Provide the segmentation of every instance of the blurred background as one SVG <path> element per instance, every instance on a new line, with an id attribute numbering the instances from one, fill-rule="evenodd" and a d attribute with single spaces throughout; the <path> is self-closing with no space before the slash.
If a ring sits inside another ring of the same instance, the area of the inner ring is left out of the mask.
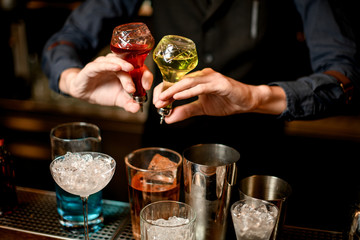
<path id="1" fill-rule="evenodd" d="M 66 18 L 82 1 L 65 0 L 61 1 L 50 0 L 44 1 L 0 0 L 0 30 L 0 62 L 0 135 L 4 138 L 8 149 L 14 157 L 16 168 L 17 185 L 54 191 L 54 184 L 49 171 L 49 166 L 51 159 L 49 134 L 52 127 L 65 122 L 82 121 L 95 124 L 100 127 L 102 136 L 102 151 L 114 157 L 117 161 L 117 168 L 114 178 L 104 191 L 104 198 L 128 202 L 126 176 L 123 159 L 125 155 L 141 146 L 141 138 L 147 110 L 142 113 L 130 114 L 118 108 L 92 105 L 82 101 L 58 95 L 49 89 L 47 80 L 41 70 L 40 64 L 42 48 L 49 37 L 61 28 Z M 342 228 L 337 220 L 357 198 L 360 163 L 360 114 L 350 114 L 346 116 L 339 116 L 313 121 L 295 121 L 286 123 L 286 143 L 273 151 L 289 155 L 288 162 L 280 164 L 292 174 L 282 176 L 292 185 L 293 191 L 291 198 L 300 200 L 295 204 L 289 203 L 288 223 L 308 227 L 338 230 Z M 146 22 L 151 11 L 146 0 L 138 18 Z M 306 215 L 309 211 L 314 211 L 328 221 L 323 221 Z M 297 188 L 305 188 L 311 186 L 305 197 L 303 192 L 297 192 Z M 327 200 L 320 202 L 312 196 L 325 195 Z M 306 211 L 299 205 L 302 201 L 306 202 Z M 270 164 L 278 160 L 269 159 Z M 148 65 L 152 65 L 152 61 L 148 59 Z M 334 205 L 342 211 L 334 210 Z M 307 221 L 299 221 L 304 217 Z"/>
<path id="2" fill-rule="evenodd" d="M 48 81 L 41 70 L 41 53 L 44 45 L 51 35 L 60 29 L 68 16 L 82 1 L 75 1 L 71 0 L 59 1 L 50 0 L 46 1 L 1 0 L 0 21 L 1 29 L 0 46 L 1 50 L 0 103 L 0 136 L 4 137 L 8 149 L 12 154 L 15 160 L 18 185 L 28 187 L 52 190 L 54 186 L 49 171 L 49 164 L 51 160 L 49 135 L 52 128 L 61 123 L 79 121 L 94 123 L 100 127 L 102 138 L 102 151 L 108 153 L 118 160 L 117 176 L 112 182 L 122 182 L 122 184 L 116 184 L 116 191 L 110 191 L 104 195 L 108 198 L 127 201 L 127 189 L 123 159 L 126 154 L 140 147 L 140 141 L 144 122 L 146 118 L 146 113 L 130 114 L 121 109 L 114 107 L 107 107 L 89 104 L 83 101 L 62 96 L 51 91 L 48 86 Z M 147 19 L 142 12 L 140 18 Z M 110 42 L 111 34 L 108 38 Z M 106 47 L 105 51 L 109 51 Z"/>

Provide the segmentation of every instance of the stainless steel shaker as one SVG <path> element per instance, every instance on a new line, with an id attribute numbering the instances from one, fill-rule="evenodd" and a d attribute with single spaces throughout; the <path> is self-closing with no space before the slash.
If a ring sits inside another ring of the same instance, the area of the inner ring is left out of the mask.
<path id="1" fill-rule="evenodd" d="M 231 192 L 234 185 L 235 185 L 237 172 L 236 163 L 240 158 L 240 154 L 233 148 L 219 144 L 199 144 L 186 149 L 183 153 L 184 181 L 185 195 L 185 202 L 194 208 L 196 215 L 196 240 L 221 240 L 225 239 L 227 226 L 227 217 L 229 212 Z"/>
<path id="2" fill-rule="evenodd" d="M 353 207 L 352 205 L 351 214 L 351 219 L 350 228 L 345 230 L 347 231 L 346 232 L 347 236 L 343 238 L 349 240 L 360 240 L 360 204 L 356 203 Z"/>

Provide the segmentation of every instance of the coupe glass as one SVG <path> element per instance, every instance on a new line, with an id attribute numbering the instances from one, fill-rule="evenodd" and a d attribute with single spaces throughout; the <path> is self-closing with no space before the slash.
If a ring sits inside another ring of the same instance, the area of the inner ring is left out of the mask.
<path id="1" fill-rule="evenodd" d="M 162 38 L 156 47 L 153 53 L 153 58 L 160 70 L 163 78 L 163 87 L 162 91 L 164 91 L 175 83 L 182 79 L 185 75 L 196 67 L 198 63 L 198 58 L 195 44 L 192 40 L 182 36 L 172 35 L 167 35 Z M 163 122 L 165 116 L 171 115 L 172 104 L 170 104 L 164 108 L 158 109 L 158 113 L 161 115 L 160 124 Z"/>
<path id="2" fill-rule="evenodd" d="M 118 26 L 114 28 L 111 40 L 110 48 L 112 52 L 119 56 L 130 63 L 134 66 L 134 70 L 130 72 L 132 78 L 136 88 L 136 90 L 133 94 L 133 99 L 140 104 L 142 110 L 143 103 L 147 101 L 147 94 L 142 85 L 141 80 L 144 70 L 144 62 L 147 56 L 153 47 L 155 43 L 154 39 L 151 33 L 146 24 L 139 22 L 129 23 Z"/>
<path id="3" fill-rule="evenodd" d="M 89 240 L 88 223 L 88 218 L 87 203 L 89 195 L 93 194 L 101 190 L 109 183 L 113 176 L 115 169 L 116 163 L 114 159 L 106 154 L 95 152 L 82 152 L 72 153 L 68 152 L 67 154 L 58 157 L 53 160 L 50 165 L 50 169 L 52 176 L 57 184 L 64 190 L 75 195 L 79 195 L 83 203 L 84 221 L 84 228 L 85 240 Z"/>

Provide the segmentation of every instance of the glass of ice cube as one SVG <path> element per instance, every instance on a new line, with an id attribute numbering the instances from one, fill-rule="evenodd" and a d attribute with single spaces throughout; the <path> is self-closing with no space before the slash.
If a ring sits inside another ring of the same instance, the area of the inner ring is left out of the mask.
<path id="1" fill-rule="evenodd" d="M 89 240 L 88 221 L 88 200 L 89 196 L 103 189 L 111 180 L 114 174 L 116 163 L 114 159 L 108 155 L 96 152 L 78 152 L 74 153 L 68 152 L 68 153 L 53 160 L 50 165 L 50 171 L 53 178 L 58 185 L 64 190 L 72 194 L 80 196 L 83 204 L 84 224 L 84 239 Z"/>
<path id="2" fill-rule="evenodd" d="M 182 156 L 178 153 L 170 149 L 155 147 L 138 149 L 128 154 L 125 159 L 128 181 L 129 197 L 133 235 L 136 240 L 140 240 L 140 210 L 149 204 L 157 201 L 168 200 L 179 201 L 180 191 L 180 185 L 182 165 Z"/>
<path id="3" fill-rule="evenodd" d="M 235 202 L 231 207 L 231 214 L 236 234 L 237 240 L 246 240 L 250 239 L 255 240 L 269 240 L 270 237 L 275 225 L 279 211 L 276 205 L 266 201 L 259 199 L 248 197 L 248 198 Z"/>
<path id="4" fill-rule="evenodd" d="M 140 213 L 141 240 L 151 240 L 155 239 L 160 240 L 195 240 L 195 230 L 196 214 L 190 205 L 181 202 L 173 201 L 157 201 L 159 202 L 152 203 L 146 206 L 142 209 Z"/>

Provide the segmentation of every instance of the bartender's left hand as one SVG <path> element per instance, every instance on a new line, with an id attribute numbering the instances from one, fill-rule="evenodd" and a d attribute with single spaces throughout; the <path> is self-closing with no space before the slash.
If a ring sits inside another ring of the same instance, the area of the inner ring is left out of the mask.
<path id="1" fill-rule="evenodd" d="M 260 85 L 258 86 L 245 84 L 223 75 L 209 68 L 188 74 L 181 80 L 163 92 L 162 92 L 162 83 L 155 87 L 153 95 L 153 103 L 156 108 L 164 107 L 175 100 L 179 100 L 186 99 L 198 96 L 198 99 L 193 102 L 174 108 L 170 116 L 166 116 L 165 120 L 168 124 L 181 121 L 191 117 L 201 115 L 224 116 L 241 113 L 255 112 L 269 114 L 281 114 L 286 108 L 286 96 L 284 90 L 280 87 L 276 86 Z"/>

